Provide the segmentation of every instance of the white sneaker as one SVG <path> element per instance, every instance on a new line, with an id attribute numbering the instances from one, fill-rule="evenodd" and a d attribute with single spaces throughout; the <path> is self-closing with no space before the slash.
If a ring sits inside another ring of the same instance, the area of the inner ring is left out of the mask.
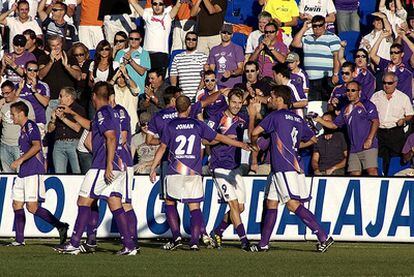
<path id="1" fill-rule="evenodd" d="M 16 247 L 25 246 L 25 242 L 20 242 L 22 243 L 15 241 L 12 242 L 6 245 L 8 247 Z"/>

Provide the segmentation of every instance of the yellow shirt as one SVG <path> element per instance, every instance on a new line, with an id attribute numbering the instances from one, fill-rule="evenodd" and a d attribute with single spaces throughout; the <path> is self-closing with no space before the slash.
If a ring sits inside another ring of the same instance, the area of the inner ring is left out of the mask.
<path id="1" fill-rule="evenodd" d="M 292 20 L 292 17 L 299 17 L 299 10 L 297 4 L 295 0 L 268 0 L 263 10 L 269 12 L 272 16 L 272 18 L 276 18 L 280 20 L 282 22 L 288 22 Z M 286 34 L 290 35 L 292 32 L 292 28 L 290 27 L 282 27 L 282 28 Z"/>

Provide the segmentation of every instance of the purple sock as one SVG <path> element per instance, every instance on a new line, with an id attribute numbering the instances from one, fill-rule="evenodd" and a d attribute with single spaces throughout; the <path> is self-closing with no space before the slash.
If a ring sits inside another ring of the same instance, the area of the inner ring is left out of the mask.
<path id="1" fill-rule="evenodd" d="M 302 205 L 301 205 L 296 209 L 295 213 L 305 224 L 308 227 L 316 234 L 319 241 L 320 242 L 325 242 L 327 238 L 327 236 L 325 232 L 322 228 L 321 226 L 316 220 L 315 216 L 307 209 Z"/>
<path id="2" fill-rule="evenodd" d="M 90 218 L 91 212 L 91 208 L 87 206 L 78 206 L 78 213 L 74 228 L 70 242 L 74 247 L 79 247 L 80 241 L 83 233 L 88 222 Z"/>
<path id="3" fill-rule="evenodd" d="M 24 209 L 20 209 L 14 211 L 15 216 L 14 221 L 16 236 L 16 241 L 20 243 L 23 243 L 24 241 L 24 231 L 26 220 Z"/>
<path id="4" fill-rule="evenodd" d="M 249 242 L 246 236 L 245 229 L 243 223 L 239 224 L 236 228 L 236 231 L 239 237 L 241 242 L 244 244 L 248 243 Z"/>
<path id="5" fill-rule="evenodd" d="M 277 214 L 277 209 L 266 209 L 264 212 L 264 217 L 263 224 L 261 232 L 261 239 L 259 243 L 259 247 L 263 247 L 269 244 L 270 238 L 274 227 L 276 222 Z"/>
<path id="6" fill-rule="evenodd" d="M 200 209 L 195 209 L 197 210 L 190 211 L 191 217 L 190 222 L 191 238 L 190 242 L 190 246 L 194 245 L 198 245 L 201 232 L 202 220 L 202 214 Z"/>
<path id="7" fill-rule="evenodd" d="M 129 231 L 134 242 L 138 241 L 137 240 L 137 218 L 135 213 L 133 209 L 129 210 L 130 211 L 125 212 L 127 217 L 128 223 Z"/>
<path id="8" fill-rule="evenodd" d="M 175 240 L 179 237 L 181 236 L 180 231 L 180 225 L 179 216 L 176 205 L 166 205 L 166 209 L 167 221 L 170 227 L 172 234 L 173 240 Z"/>
<path id="9" fill-rule="evenodd" d="M 96 203 L 91 206 L 91 212 L 89 221 L 87 227 L 87 243 L 91 245 L 96 245 L 96 241 L 97 231 L 99 220 L 99 208 L 97 204 L 98 203 Z"/>
<path id="10" fill-rule="evenodd" d="M 220 224 L 215 228 L 214 233 L 220 236 L 222 236 L 223 233 L 231 224 L 229 213 L 230 212 L 227 212 L 224 217 Z M 225 220 L 227 217 L 227 221 Z"/>
<path id="11" fill-rule="evenodd" d="M 131 236 L 128 229 L 128 224 L 127 217 L 123 208 L 122 207 L 118 209 L 113 211 L 112 212 L 113 216 L 115 219 L 121 238 L 122 244 L 123 242 L 124 247 L 131 249 L 135 248 L 135 244 L 131 238 Z"/>
<path id="12" fill-rule="evenodd" d="M 51 212 L 44 208 L 40 206 L 39 206 L 36 211 L 34 215 L 41 218 L 53 226 L 58 228 L 63 225 L 62 224 Z"/>
<path id="13" fill-rule="evenodd" d="M 206 225 L 204 219 L 203 215 L 202 217 L 201 215 L 201 224 L 200 235 L 207 235 L 206 229 Z"/>

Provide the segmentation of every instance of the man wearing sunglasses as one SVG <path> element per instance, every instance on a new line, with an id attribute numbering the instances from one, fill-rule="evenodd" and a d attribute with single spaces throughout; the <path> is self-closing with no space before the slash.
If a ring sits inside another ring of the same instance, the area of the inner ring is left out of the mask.
<path id="1" fill-rule="evenodd" d="M 344 62 L 344 63 L 341 68 L 342 70 L 341 71 L 342 79 L 344 83 L 337 86 L 333 89 L 331 96 L 328 102 L 328 110 L 332 111 L 334 110 L 338 112 L 339 113 L 342 109 L 344 107 L 349 104 L 349 103 L 347 95 L 347 84 L 353 81 L 354 79 L 355 69 L 356 67 L 354 63 L 350 62 Z M 362 92 L 363 88 L 361 88 Z"/>
<path id="2" fill-rule="evenodd" d="M 304 56 L 304 67 L 309 76 L 310 83 L 309 86 L 309 101 L 328 101 L 333 87 L 339 80 L 339 76 L 340 64 L 338 56 L 338 52 L 340 48 L 340 40 L 338 36 L 326 30 L 325 18 L 319 15 L 313 17 L 311 21 L 306 21 L 301 29 L 293 39 L 292 46 L 298 48 L 303 48 Z M 313 34 L 305 35 L 306 31 L 311 27 L 313 30 Z"/>
<path id="3" fill-rule="evenodd" d="M 402 44 L 397 43 L 393 43 L 390 48 L 390 60 L 385 59 L 380 57 L 378 53 L 380 45 L 384 39 L 390 37 L 392 33 L 388 30 L 382 32 L 379 38 L 371 49 L 370 54 L 371 61 L 373 61 L 379 67 L 382 72 L 394 72 L 398 78 L 397 89 L 406 94 L 411 101 L 413 98 L 412 91 L 413 87 L 412 84 L 412 80 L 414 76 L 413 65 L 414 67 L 414 55 L 410 56 L 409 62 L 404 62 L 404 48 Z M 414 43 L 406 36 L 405 31 L 399 31 L 398 35 L 406 44 L 410 48 L 411 52 L 414 52 Z"/>
<path id="4" fill-rule="evenodd" d="M 399 78 L 395 72 L 386 72 L 383 77 L 383 90 L 378 91 L 371 97 L 371 101 L 375 104 L 378 110 L 379 118 L 379 128 L 378 132 L 379 150 L 379 156 L 383 158 L 383 169 L 385 174 L 387 174 L 391 157 L 396 157 L 400 156 L 405 140 L 404 126 L 413 119 L 414 112 L 411 100 L 409 97 L 398 89 Z"/>
<path id="5" fill-rule="evenodd" d="M 175 56 L 172 62 L 170 73 L 170 79 L 171 85 L 177 86 L 178 82 L 184 93 L 184 94 L 193 100 L 195 96 L 200 85 L 203 69 L 207 61 L 207 57 L 204 53 L 197 51 L 198 35 L 194 32 L 191 31 L 186 34 L 185 39 L 186 51 Z"/>
<path id="6" fill-rule="evenodd" d="M 42 27 L 46 40 L 52 35 L 58 35 L 63 38 L 63 46 L 66 51 L 70 49 L 73 44 L 79 41 L 79 39 L 77 31 L 73 24 L 69 24 L 69 23 L 65 21 L 64 17 L 67 12 L 67 5 L 62 2 L 57 2 L 53 5 L 52 10 L 52 14 L 51 18 L 45 10 L 46 0 L 40 0 L 38 8 L 38 13 L 39 17 L 42 22 Z"/>
<path id="7" fill-rule="evenodd" d="M 146 25 L 146 31 L 143 48 L 150 53 L 151 65 L 152 69 L 162 70 L 164 77 L 168 67 L 169 61 L 168 55 L 169 53 L 169 36 L 171 32 L 172 22 L 176 15 L 183 1 L 184 0 L 180 0 L 172 7 L 165 7 L 164 0 L 152 0 L 151 4 L 152 8 L 143 9 L 139 4 L 137 0 L 129 0 L 129 2 L 136 11 L 143 19 Z"/>
<path id="8" fill-rule="evenodd" d="M 233 88 L 234 85 L 241 82 L 242 78 L 244 59 L 244 55 L 243 50 L 240 46 L 235 44 L 231 41 L 233 33 L 233 26 L 229 24 L 223 24 L 221 31 L 221 44 L 216 46 L 211 49 L 208 60 L 209 69 L 217 72 L 217 83 L 219 88 Z"/>
<path id="9" fill-rule="evenodd" d="M 12 6 L 10 10 L 0 15 L 0 23 L 5 26 L 8 26 L 10 31 L 9 36 L 9 42 L 11 42 L 15 35 L 20 34 L 27 29 L 31 29 L 35 32 L 37 36 L 42 36 L 43 34 L 41 29 L 38 23 L 29 16 L 29 3 L 25 0 L 20 0 Z M 17 13 L 17 17 L 11 17 L 10 15 L 15 12 Z"/>
<path id="10" fill-rule="evenodd" d="M 378 176 L 377 166 L 378 146 L 378 141 L 376 135 L 379 124 L 379 120 L 377 108 L 371 101 L 360 101 L 361 89 L 360 84 L 355 81 L 350 81 L 346 87 L 346 94 L 350 103 L 343 108 L 334 121 L 329 121 L 325 120 L 320 117 L 315 118 L 315 121 L 327 128 L 334 130 L 343 126 L 347 126 L 347 132 L 350 143 L 351 143 L 348 164 L 348 171 L 353 176 L 362 176 L 362 170 L 366 170 L 368 175 L 373 176 Z"/>

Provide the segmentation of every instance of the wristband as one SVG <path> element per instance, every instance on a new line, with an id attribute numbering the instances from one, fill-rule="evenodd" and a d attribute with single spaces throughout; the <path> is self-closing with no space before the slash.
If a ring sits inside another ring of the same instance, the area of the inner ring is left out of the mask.
<path id="1" fill-rule="evenodd" d="M 281 27 L 285 27 L 285 23 L 283 22 L 281 22 Z"/>

